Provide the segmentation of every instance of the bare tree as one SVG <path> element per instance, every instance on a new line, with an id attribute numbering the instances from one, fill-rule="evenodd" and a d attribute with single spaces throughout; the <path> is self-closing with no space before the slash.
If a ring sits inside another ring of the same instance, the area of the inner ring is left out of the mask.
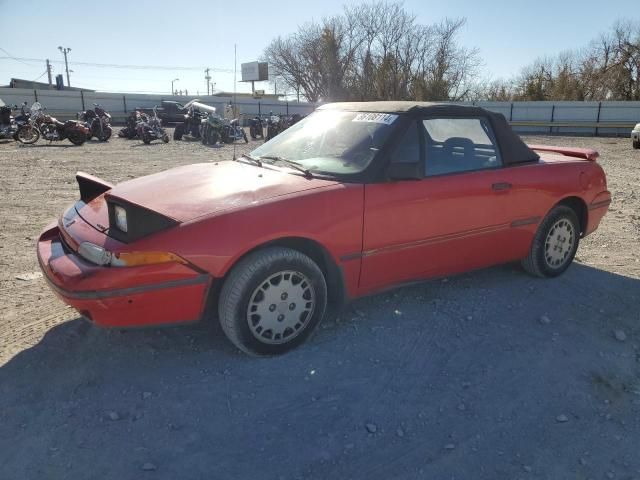
<path id="1" fill-rule="evenodd" d="M 514 98 L 522 100 L 640 100 L 640 26 L 638 22 L 620 21 L 615 23 L 611 31 L 600 35 L 584 48 L 576 51 L 565 51 L 552 58 L 539 59 L 523 69 L 515 82 L 516 86 Z"/>
<path id="2" fill-rule="evenodd" d="M 415 16 L 406 11 L 401 3 L 391 3 L 379 1 L 345 8 L 342 15 L 305 25 L 287 38 L 275 38 L 267 48 L 264 56 L 275 74 L 291 87 L 297 86 L 309 101 L 328 100 L 381 100 L 400 99 L 457 100 L 469 97 L 473 79 L 480 65 L 478 50 L 461 47 L 457 38 L 465 23 L 465 19 L 446 19 L 435 25 L 417 24 Z"/>

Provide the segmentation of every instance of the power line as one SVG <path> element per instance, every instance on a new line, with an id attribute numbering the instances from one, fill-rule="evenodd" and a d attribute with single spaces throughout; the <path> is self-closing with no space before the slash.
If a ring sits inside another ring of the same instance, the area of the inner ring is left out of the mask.
<path id="1" fill-rule="evenodd" d="M 26 63 L 22 61 L 21 60 L 21 59 L 14 57 L 8 52 L 2 48 L 0 46 L 0 50 L 5 53 L 8 57 L 2 57 L 3 59 L 7 59 L 6 58 L 14 60 L 25 65 L 29 66 L 31 66 Z"/>
<path id="2" fill-rule="evenodd" d="M 139 70 L 168 70 L 191 71 L 202 70 L 206 67 L 170 66 L 146 65 L 107 64 L 88 62 L 69 62 L 70 65 L 84 66 L 102 68 L 113 68 Z M 0 48 L 0 49 L 9 56 L 0 56 L 0 60 L 12 59 L 28 66 L 31 66 L 24 62 L 44 62 L 44 59 L 17 57 L 10 56 L 5 50 Z M 233 73 L 234 69 L 210 68 L 211 71 L 223 73 Z M 54 61 L 56 60 L 50 62 L 52 63 L 63 64 L 63 61 Z"/>
<path id="3" fill-rule="evenodd" d="M 32 81 L 34 82 L 38 80 L 43 76 L 48 73 L 48 70 L 45 70 L 42 74 L 33 80 Z"/>

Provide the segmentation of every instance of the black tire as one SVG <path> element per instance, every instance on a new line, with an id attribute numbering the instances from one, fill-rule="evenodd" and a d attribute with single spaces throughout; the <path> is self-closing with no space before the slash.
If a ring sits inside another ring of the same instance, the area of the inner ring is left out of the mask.
<path id="1" fill-rule="evenodd" d="M 220 293 L 218 307 L 219 320 L 223 330 L 231 342 L 241 350 L 251 355 L 262 356 L 282 354 L 300 345 L 311 335 L 324 317 L 327 303 L 327 289 L 326 282 L 321 270 L 315 262 L 307 256 L 293 249 L 278 247 L 270 247 L 254 252 L 248 255 L 234 266 L 224 284 Z M 279 284 L 271 283 L 267 281 L 278 276 L 282 276 L 282 281 L 288 281 L 294 290 L 299 285 L 309 293 L 310 301 L 305 296 L 305 308 L 310 308 L 311 313 L 304 311 L 297 316 L 287 312 L 294 303 L 287 306 L 286 296 L 279 298 L 283 299 L 274 310 L 268 309 L 276 315 L 282 316 L 288 322 L 298 322 L 299 327 L 286 328 L 283 333 L 274 335 L 274 331 L 266 328 L 257 334 L 251 331 L 260 329 L 260 315 L 254 312 L 249 319 L 249 308 L 254 308 L 260 289 L 277 288 Z M 273 343 L 267 338 L 271 330 L 272 339 L 281 343 Z M 282 338 L 288 330 L 289 341 Z M 296 278 L 300 282 L 294 285 Z M 250 306 L 251 300 L 255 304 Z"/>
<path id="2" fill-rule="evenodd" d="M 640 141 L 633 141 L 632 144 L 633 148 L 636 149 L 640 149 Z"/>
<path id="3" fill-rule="evenodd" d="M 162 140 L 165 144 L 169 142 L 169 137 L 166 133 L 162 136 Z"/>
<path id="4" fill-rule="evenodd" d="M 244 129 L 242 130 L 243 138 L 245 143 L 248 143 L 248 139 L 245 131 Z"/>
<path id="5" fill-rule="evenodd" d="M 253 125 L 251 126 L 250 127 L 250 136 L 254 141 L 257 137 L 257 127 L 254 127 Z"/>
<path id="6" fill-rule="evenodd" d="M 151 136 L 148 132 L 144 132 L 142 138 L 143 143 L 148 144 L 150 144 L 152 140 Z"/>
<path id="7" fill-rule="evenodd" d="M 184 133 L 184 125 L 185 124 L 181 123 L 176 125 L 173 136 L 175 142 L 181 140 Z"/>
<path id="8" fill-rule="evenodd" d="M 533 276 L 544 278 L 549 277 L 555 277 L 563 273 L 571 264 L 578 249 L 581 231 L 577 214 L 571 207 L 560 205 L 553 208 L 541 222 L 535 235 L 528 256 L 521 262 L 524 269 Z M 571 237 L 563 233 L 556 238 L 550 238 L 551 232 L 564 221 L 567 225 L 561 228 L 569 228 L 572 232 Z M 552 259 L 549 255 L 562 255 L 564 259 Z M 568 246 L 564 246 L 566 242 L 571 242 Z M 560 253 L 564 248 L 566 253 Z M 554 250 L 559 247 L 558 253 Z M 561 262 L 556 264 L 553 262 Z"/>
<path id="9" fill-rule="evenodd" d="M 32 144 L 37 142 L 40 137 L 40 133 L 38 129 L 29 125 L 25 125 L 20 127 L 16 133 L 17 140 L 23 144 Z"/>
<path id="10" fill-rule="evenodd" d="M 78 146 L 84 144 L 87 139 L 87 135 L 83 133 L 77 132 L 71 132 L 68 137 L 69 141 L 75 145 Z"/>
<path id="11" fill-rule="evenodd" d="M 99 139 L 99 140 L 104 142 L 109 140 L 109 139 L 112 135 L 112 128 L 109 126 L 105 126 L 103 129 L 101 138 L 100 136 Z"/>

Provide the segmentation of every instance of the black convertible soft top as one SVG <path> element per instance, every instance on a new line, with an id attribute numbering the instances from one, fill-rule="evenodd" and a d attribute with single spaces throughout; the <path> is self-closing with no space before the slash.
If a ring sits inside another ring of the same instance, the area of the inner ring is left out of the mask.
<path id="1" fill-rule="evenodd" d="M 404 114 L 419 116 L 442 117 L 484 117 L 488 119 L 492 126 L 505 164 L 515 164 L 535 161 L 539 160 L 539 155 L 526 145 L 512 129 L 502 114 L 493 112 L 477 106 L 443 103 L 400 101 L 379 101 L 377 102 L 341 102 L 331 103 L 320 106 L 317 110 L 338 110 L 364 112 Z"/>

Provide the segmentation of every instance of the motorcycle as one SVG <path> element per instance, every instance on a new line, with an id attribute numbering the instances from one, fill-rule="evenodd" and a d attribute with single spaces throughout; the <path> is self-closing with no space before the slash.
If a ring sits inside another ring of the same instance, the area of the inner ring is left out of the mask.
<path id="1" fill-rule="evenodd" d="M 127 118 L 126 123 L 126 127 L 122 128 L 118 133 L 118 136 L 122 138 L 132 139 L 137 137 L 137 126 L 141 119 L 141 113 L 136 110 L 130 112 Z"/>
<path id="2" fill-rule="evenodd" d="M 266 121 L 267 127 L 267 133 L 265 138 L 265 142 L 270 140 L 280 133 L 282 130 L 281 119 L 279 116 L 270 114 Z"/>
<path id="3" fill-rule="evenodd" d="M 0 139 L 9 139 L 11 138 L 15 140 L 17 139 L 18 126 L 14 117 L 12 113 L 14 109 L 17 109 L 17 105 L 14 105 L 14 107 L 4 105 L 0 107 Z"/>
<path id="4" fill-rule="evenodd" d="M 201 124 L 207 119 L 210 112 L 215 113 L 215 108 L 198 102 L 197 100 L 193 100 L 184 105 L 185 112 L 184 117 L 184 122 L 176 125 L 174 132 L 174 140 L 182 140 L 185 135 L 189 140 L 196 139 L 201 139 Z"/>
<path id="5" fill-rule="evenodd" d="M 106 141 L 112 136 L 112 128 L 110 124 L 111 119 L 111 115 L 104 110 L 99 104 L 94 103 L 94 110 L 90 110 L 79 112 L 78 117 L 90 130 L 88 139 L 95 137 L 101 141 Z"/>
<path id="6" fill-rule="evenodd" d="M 257 116 L 249 120 L 249 132 L 252 139 L 254 140 L 258 138 L 264 138 L 264 127 L 262 119 Z"/>
<path id="7" fill-rule="evenodd" d="M 32 106 L 29 121 L 20 127 L 17 133 L 18 141 L 25 144 L 35 143 L 41 136 L 45 139 L 51 141 L 60 141 L 68 139 L 75 145 L 82 145 L 86 140 L 89 134 L 89 129 L 76 120 L 69 120 L 65 122 L 60 122 L 55 118 L 45 114 L 44 110 L 39 102 L 35 102 Z"/>
<path id="8" fill-rule="evenodd" d="M 267 141 L 274 137 L 301 120 L 303 117 L 299 114 L 293 114 L 289 116 L 284 116 L 270 115 L 267 121 L 267 135 L 264 141 Z"/>
<path id="9" fill-rule="evenodd" d="M 137 127 L 137 132 L 139 139 L 140 137 L 145 144 L 150 144 L 152 140 L 160 139 L 165 143 L 169 143 L 169 137 L 161 125 L 161 121 L 157 114 L 157 110 L 155 106 L 153 109 L 153 117 L 146 114 L 141 114 L 141 121 Z"/>
<path id="10" fill-rule="evenodd" d="M 21 114 L 15 117 L 15 121 L 18 127 L 18 128 L 23 125 L 24 125 L 29 122 L 31 116 L 30 111 L 26 109 L 28 104 L 26 101 L 22 103 L 21 108 Z"/>
<path id="11" fill-rule="evenodd" d="M 243 128 L 239 124 L 238 119 L 228 120 L 225 119 L 223 124 L 221 138 L 223 142 L 228 144 L 233 143 L 237 140 L 243 139 L 245 143 L 248 143 L 248 139 L 246 133 Z"/>
<path id="12" fill-rule="evenodd" d="M 224 123 L 220 117 L 216 114 L 215 111 L 209 113 L 207 118 L 201 120 L 200 133 L 202 144 L 207 145 L 215 145 L 219 142 L 223 135 Z"/>

